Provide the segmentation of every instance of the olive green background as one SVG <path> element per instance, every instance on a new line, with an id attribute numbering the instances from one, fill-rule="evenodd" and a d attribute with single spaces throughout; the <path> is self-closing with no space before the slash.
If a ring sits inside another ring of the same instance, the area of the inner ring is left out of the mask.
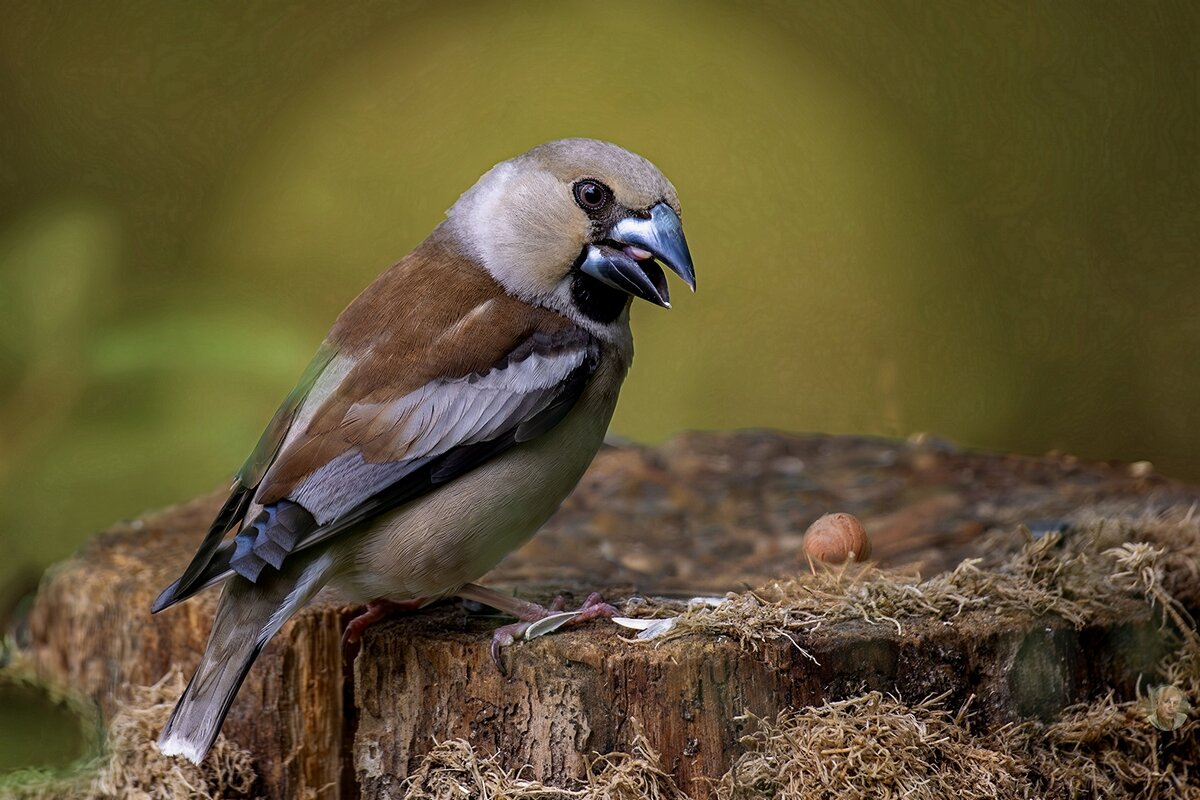
<path id="1" fill-rule="evenodd" d="M 1195 3 L 1030 2 L 652 3 L 223 2 L 0 3 L 0 586 L 35 571 L 111 521 L 213 489 L 236 468 L 338 312 L 370 279 L 420 241 L 464 189 L 492 164 L 548 139 L 577 134 L 613 140 L 654 160 L 678 186 L 700 285 L 693 297 L 676 281 L 673 311 L 640 305 L 633 314 L 638 354 L 612 429 L 635 440 L 656 441 L 686 428 L 759 427 L 898 435 L 929 430 L 971 446 L 1035 453 L 1059 448 L 1090 458 L 1150 459 L 1167 474 L 1199 479 L 1200 308 L 1200 79 L 1200 14 Z"/>

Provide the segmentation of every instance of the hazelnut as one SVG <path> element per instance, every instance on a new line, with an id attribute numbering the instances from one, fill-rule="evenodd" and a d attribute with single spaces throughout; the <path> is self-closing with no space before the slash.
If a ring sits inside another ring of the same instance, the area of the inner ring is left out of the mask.
<path id="1" fill-rule="evenodd" d="M 852 558 L 855 562 L 862 562 L 870 557 L 870 542 L 862 525 L 856 517 L 847 513 L 832 513 L 821 516 L 807 529 L 804 538 L 804 552 L 811 559 L 832 564 L 841 564 Z"/>

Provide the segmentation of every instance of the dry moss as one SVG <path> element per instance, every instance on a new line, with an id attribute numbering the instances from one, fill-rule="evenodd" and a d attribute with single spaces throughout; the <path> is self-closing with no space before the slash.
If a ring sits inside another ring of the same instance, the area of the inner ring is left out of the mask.
<path id="1" fill-rule="evenodd" d="M 1061 721 L 1048 725 L 1025 723 L 982 734 L 972 734 L 963 711 L 953 715 L 935 699 L 910 705 L 877 692 L 812 708 L 783 712 L 774 720 L 754 720 L 757 729 L 743 741 L 748 750 L 718 783 L 719 800 L 809 800 L 905 797 L 917 800 L 948 798 L 1015 800 L 1038 797 L 1053 800 L 1084 797 L 1195 800 L 1200 794 L 1195 770 L 1200 758 L 1194 719 L 1173 734 L 1163 734 L 1150 724 L 1146 710 L 1137 702 L 1117 703 L 1112 697 L 1068 711 Z"/>
<path id="2" fill-rule="evenodd" d="M 1031 722 L 973 733 L 965 708 L 952 715 L 937 699 L 908 704 L 877 692 L 817 707 L 782 712 L 775 720 L 753 719 L 755 730 L 742 741 L 747 751 L 718 783 L 719 800 L 821 800 L 837 798 L 956 798 L 1009 800 L 1101 797 L 1116 800 L 1195 800 L 1200 797 L 1200 720 L 1191 718 L 1175 731 L 1165 733 L 1153 726 L 1145 699 L 1118 701 L 1113 695 L 1065 710 L 1060 720 L 1050 724 Z M 1188 630 L 1179 649 L 1163 667 L 1169 681 L 1194 698 L 1200 690 L 1200 647 L 1193 631 Z"/>
<path id="3" fill-rule="evenodd" d="M 910 706 L 877 692 L 804 710 L 781 712 L 775 720 L 752 719 L 757 729 L 742 742 L 749 748 L 718 784 L 717 796 L 723 800 L 765 800 L 769 798 L 836 798 L 847 800 L 902 797 L 916 800 L 1017 798 L 1030 796 L 1026 765 L 1016 754 L 988 747 L 969 732 L 961 717 L 940 708 L 940 697 Z"/>
<path id="4" fill-rule="evenodd" d="M 589 766 L 586 780 L 573 787 L 553 787 L 522 777 L 521 772 L 507 771 L 498 764 L 496 756 L 480 757 L 468 741 L 460 739 L 440 743 L 426 756 L 404 786 L 405 800 L 686 800 L 670 776 L 661 769 L 659 755 L 639 732 L 635 737 L 629 753 L 614 753 L 596 758 Z"/>
<path id="5" fill-rule="evenodd" d="M 228 800 L 254 797 L 257 778 L 251 755 L 221 736 L 210 755 L 200 767 L 181 759 L 165 757 L 158 752 L 155 742 L 184 686 L 183 676 L 176 669 L 151 687 L 129 687 L 126 703 L 110 724 L 103 754 L 69 775 L 29 771 L 6 776 L 0 783 L 0 797 L 24 800 L 53 800 L 59 798 L 86 800 Z"/>
<path id="6" fill-rule="evenodd" d="M 1197 800 L 1200 796 L 1200 720 L 1193 715 L 1174 731 L 1161 731 L 1152 722 L 1153 707 L 1147 695 L 1122 702 L 1111 693 L 1101 700 L 1068 708 L 1057 722 L 1047 725 L 1024 724 L 1011 743 L 1022 745 L 1048 797 L 1074 797 L 1085 795 L 1122 799 L 1129 798 Z M 1200 697 L 1200 636 L 1182 604 L 1167 588 L 1178 579 L 1170 570 L 1184 564 L 1195 570 L 1196 560 L 1180 548 L 1196 544 L 1196 523 L 1189 512 L 1183 525 L 1155 530 L 1159 541 L 1170 541 L 1165 532 L 1181 533 L 1170 549 L 1156 549 L 1146 542 L 1126 545 L 1114 551 L 1119 570 L 1109 577 L 1113 584 L 1137 593 L 1156 606 L 1179 638 L 1178 650 L 1166 658 L 1161 671 L 1167 685 L 1176 686 L 1188 698 Z"/>
<path id="7" fill-rule="evenodd" d="M 755 720 L 756 730 L 742 741 L 748 750 L 719 782 L 717 795 L 720 800 L 807 800 L 904 797 L 1015 800 L 1027 798 L 1064 799 L 1097 796 L 1114 800 L 1195 800 L 1200 797 L 1200 721 L 1193 718 L 1173 732 L 1161 732 L 1150 722 L 1150 710 L 1142 700 L 1119 702 L 1111 694 L 1100 701 L 1068 709 L 1059 721 L 1047 725 L 1031 722 L 973 734 L 965 711 L 952 715 L 936 699 L 910 705 L 877 692 L 817 707 L 783 712 L 774 720 Z M 1200 654 L 1193 637 L 1166 665 L 1169 677 L 1188 694 L 1200 691 Z"/>
<path id="8" fill-rule="evenodd" d="M 727 594 L 720 604 L 688 604 L 658 599 L 629 610 L 641 616 L 673 617 L 673 626 L 655 631 L 654 642 L 696 633 L 727 636 L 753 649 L 763 642 L 813 631 L 825 624 L 857 620 L 890 625 L 902 632 L 904 619 L 946 620 L 972 610 L 985 610 L 994 618 L 1027 618 L 1031 614 L 1053 614 L 1077 626 L 1109 618 L 1116 600 L 1143 597 L 1143 588 L 1122 577 L 1130 557 L 1153 560 L 1159 589 L 1185 587 L 1200 597 L 1200 589 L 1190 586 L 1200 563 L 1200 524 L 1190 511 L 1151 519 L 1131 520 L 1093 519 L 1079 522 L 1066 535 L 1056 532 L 1034 539 L 1027 530 L 992 534 L 983 550 L 992 554 L 987 558 L 966 559 L 950 571 L 923 580 L 918 574 L 881 569 L 869 564 L 834 567 L 816 566 L 811 573 L 744 592 Z"/>

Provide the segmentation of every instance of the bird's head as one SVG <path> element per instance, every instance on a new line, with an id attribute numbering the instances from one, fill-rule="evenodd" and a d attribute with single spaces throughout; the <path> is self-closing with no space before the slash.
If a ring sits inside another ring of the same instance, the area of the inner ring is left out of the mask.
<path id="1" fill-rule="evenodd" d="M 632 295 L 669 308 L 669 291 L 662 265 L 676 273 L 694 290 L 696 276 L 682 228 L 678 198 L 674 187 L 651 162 L 611 143 L 582 138 L 551 141 L 492 168 L 449 211 L 449 225 L 461 243 L 512 294 L 535 303 L 557 305 L 568 301 L 598 322 L 610 322 L 621 314 Z"/>

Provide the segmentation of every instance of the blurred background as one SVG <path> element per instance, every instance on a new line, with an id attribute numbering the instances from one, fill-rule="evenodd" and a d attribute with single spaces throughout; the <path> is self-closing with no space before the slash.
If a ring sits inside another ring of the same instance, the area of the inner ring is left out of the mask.
<path id="1" fill-rule="evenodd" d="M 128 0 L 72 5 L 4 1 L 0 52 L 0 586 L 23 592 L 40 569 L 113 521 L 215 489 L 237 468 L 343 305 L 427 234 L 461 192 L 491 165 L 550 138 L 579 135 L 609 139 L 653 159 L 678 186 L 701 289 L 667 312 L 640 303 L 634 311 L 638 356 L 612 427 L 616 434 L 651 443 L 688 428 L 766 427 L 900 436 L 927 430 L 972 447 L 1038 454 L 1056 448 L 1090 459 L 1148 459 L 1168 475 L 1199 480 L 1200 298 L 1200 6 L 1184 2 L 695 2 L 229 2 L 177 3 Z"/>

